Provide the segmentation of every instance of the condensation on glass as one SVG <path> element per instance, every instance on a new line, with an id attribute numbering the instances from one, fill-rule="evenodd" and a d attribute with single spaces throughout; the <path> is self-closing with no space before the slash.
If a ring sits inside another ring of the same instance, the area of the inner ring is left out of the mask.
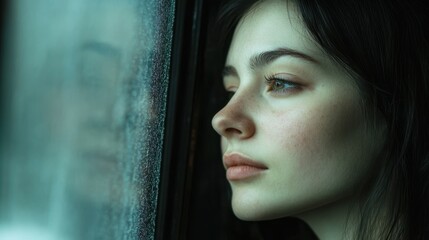
<path id="1" fill-rule="evenodd" d="M 174 0 L 14 0 L 6 26 L 5 43 L 2 47 L 3 66 L 2 71 L 3 91 L 6 100 L 2 106 L 0 158 L 0 239 L 65 240 L 84 239 L 153 239 L 154 235 L 167 93 L 174 12 Z"/>

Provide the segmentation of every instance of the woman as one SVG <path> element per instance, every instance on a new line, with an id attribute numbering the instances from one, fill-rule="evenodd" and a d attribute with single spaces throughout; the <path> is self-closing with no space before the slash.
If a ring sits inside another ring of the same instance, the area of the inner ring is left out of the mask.
<path id="1" fill-rule="evenodd" d="M 287 217 L 296 217 L 306 222 L 320 239 L 429 239 L 429 186 L 429 157 L 428 104 L 428 38 L 425 27 L 425 10 L 420 6 L 404 1 L 298 1 L 265 0 L 261 1 L 233 1 L 223 9 L 221 20 L 227 34 L 233 34 L 226 57 L 223 74 L 224 88 L 233 95 L 227 105 L 214 116 L 211 124 L 221 136 L 223 159 L 227 177 L 232 189 L 232 206 L 236 217 L 245 220 L 266 220 Z"/>

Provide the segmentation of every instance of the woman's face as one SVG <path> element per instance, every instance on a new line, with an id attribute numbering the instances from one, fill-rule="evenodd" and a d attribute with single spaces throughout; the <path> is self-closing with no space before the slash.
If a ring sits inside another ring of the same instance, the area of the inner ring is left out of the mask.
<path id="1" fill-rule="evenodd" d="M 367 124 L 364 115 L 361 96 L 353 79 L 338 65 L 333 62 L 311 39 L 292 4 L 279 1 L 265 1 L 254 7 L 241 21 L 235 31 L 226 61 L 223 82 L 226 90 L 234 94 L 226 106 L 213 117 L 212 126 L 222 136 L 222 148 L 224 165 L 227 170 L 226 174 L 232 188 L 232 204 L 235 214 L 240 218 L 246 220 L 258 220 L 289 216 L 294 216 L 348 199 L 356 198 L 356 193 L 376 170 L 377 156 L 382 148 L 384 127 Z"/>

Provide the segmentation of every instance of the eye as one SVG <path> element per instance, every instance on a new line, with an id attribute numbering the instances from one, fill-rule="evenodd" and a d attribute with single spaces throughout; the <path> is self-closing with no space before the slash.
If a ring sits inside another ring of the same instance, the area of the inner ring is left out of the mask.
<path id="1" fill-rule="evenodd" d="M 286 74 L 282 74 L 278 75 L 265 76 L 266 83 L 268 87 L 268 92 L 280 93 L 292 91 L 297 89 L 300 88 L 300 84 L 297 83 L 291 80 L 291 77 Z"/>

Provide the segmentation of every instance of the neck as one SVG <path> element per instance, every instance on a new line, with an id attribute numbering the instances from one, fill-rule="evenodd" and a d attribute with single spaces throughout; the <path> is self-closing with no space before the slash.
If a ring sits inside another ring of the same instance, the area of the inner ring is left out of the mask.
<path id="1" fill-rule="evenodd" d="M 353 199 L 346 199 L 322 206 L 316 209 L 305 212 L 296 216 L 306 222 L 313 230 L 320 240 L 336 240 L 351 239 L 351 234 L 353 231 L 354 222 L 357 218 L 356 203 Z"/>

